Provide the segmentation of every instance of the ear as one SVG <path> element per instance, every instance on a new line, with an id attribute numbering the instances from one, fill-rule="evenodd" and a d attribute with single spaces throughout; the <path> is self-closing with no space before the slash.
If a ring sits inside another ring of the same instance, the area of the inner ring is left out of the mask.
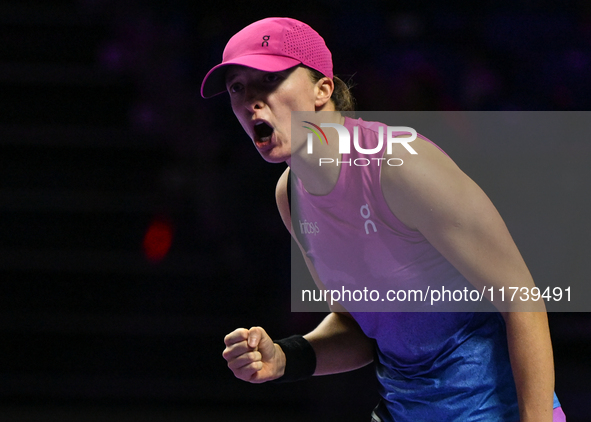
<path id="1" fill-rule="evenodd" d="M 334 84 L 333 80 L 327 77 L 324 77 L 317 81 L 315 85 L 315 105 L 316 111 L 334 111 L 334 105 L 332 101 L 330 101 L 331 96 L 334 90 Z"/>

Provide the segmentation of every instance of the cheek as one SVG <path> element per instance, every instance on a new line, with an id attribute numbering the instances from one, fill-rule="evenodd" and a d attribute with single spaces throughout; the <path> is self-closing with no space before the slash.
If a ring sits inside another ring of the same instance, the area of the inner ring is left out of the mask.
<path id="1" fill-rule="evenodd" d="M 303 84 L 300 88 L 302 94 L 299 97 L 299 104 L 302 111 L 315 111 L 315 97 L 313 89 L 307 84 Z"/>
<path id="2" fill-rule="evenodd" d="M 233 103 L 232 105 L 232 110 L 239 123 L 240 123 L 243 129 L 248 133 L 247 128 L 248 127 L 247 124 L 248 122 L 242 117 L 240 113 L 237 112 L 237 107 L 236 109 Z"/>
<path id="3" fill-rule="evenodd" d="M 290 108 L 295 111 L 313 111 L 315 103 L 314 87 L 310 80 L 307 79 L 307 75 L 303 76 L 294 81 L 290 81 L 288 85 L 283 86 L 281 90 L 281 97 Z"/>

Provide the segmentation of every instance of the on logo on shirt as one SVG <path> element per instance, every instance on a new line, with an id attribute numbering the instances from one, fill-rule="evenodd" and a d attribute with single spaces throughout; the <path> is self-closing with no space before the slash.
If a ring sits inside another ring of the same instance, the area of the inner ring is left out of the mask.
<path id="1" fill-rule="evenodd" d="M 365 223 L 364 225 L 366 234 L 370 235 L 369 234 L 369 226 L 373 227 L 373 232 L 377 232 L 377 228 L 374 222 L 368 218 L 372 215 L 371 214 L 368 204 L 364 204 L 366 205 L 361 206 L 360 211 L 361 216 L 365 219 Z"/>

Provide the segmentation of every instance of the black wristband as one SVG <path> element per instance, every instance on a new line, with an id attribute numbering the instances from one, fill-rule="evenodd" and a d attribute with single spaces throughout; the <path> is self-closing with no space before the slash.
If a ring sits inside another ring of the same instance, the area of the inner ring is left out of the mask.
<path id="1" fill-rule="evenodd" d="M 302 335 L 296 335 L 276 341 L 274 342 L 279 345 L 285 354 L 286 362 L 283 376 L 273 381 L 278 383 L 298 381 L 310 378 L 314 374 L 316 367 L 316 354 L 310 343 Z"/>

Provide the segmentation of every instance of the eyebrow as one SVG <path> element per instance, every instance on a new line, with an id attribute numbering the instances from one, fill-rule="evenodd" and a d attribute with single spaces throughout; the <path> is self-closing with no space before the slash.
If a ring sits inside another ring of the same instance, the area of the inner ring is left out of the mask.
<path id="1" fill-rule="evenodd" d="M 228 71 L 225 76 L 225 84 L 227 85 L 233 81 L 237 76 L 237 73 L 234 71 Z"/>

